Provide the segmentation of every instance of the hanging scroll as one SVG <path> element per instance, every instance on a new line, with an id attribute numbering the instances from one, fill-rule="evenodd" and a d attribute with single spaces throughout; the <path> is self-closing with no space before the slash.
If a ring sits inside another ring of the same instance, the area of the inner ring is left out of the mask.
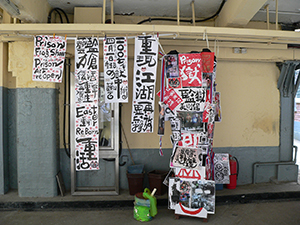
<path id="1" fill-rule="evenodd" d="M 134 74 L 133 83 L 133 99 L 132 108 L 131 131 L 133 133 L 153 133 L 153 128 L 154 108 L 155 92 L 156 72 L 157 64 L 158 42 L 157 37 L 151 36 L 139 36 L 135 38 Z"/>
<path id="2" fill-rule="evenodd" d="M 106 37 L 103 42 L 104 60 L 103 58 L 104 64 L 104 76 L 105 98 L 105 103 L 122 102 L 128 102 L 128 72 L 127 68 L 128 63 L 127 56 L 127 37 Z"/>
<path id="3" fill-rule="evenodd" d="M 64 62 L 65 58 L 66 46 L 66 39 L 59 36 L 38 35 L 34 37 L 34 48 L 33 67 L 33 71 L 32 80 L 35 81 L 60 82 L 62 82 Z"/>
<path id="4" fill-rule="evenodd" d="M 99 134 L 98 123 L 98 99 L 99 77 L 99 43 L 97 38 L 87 37 L 81 37 L 76 39 L 75 44 L 75 158 L 76 170 L 95 170 L 99 169 L 99 159 L 98 138 Z"/>

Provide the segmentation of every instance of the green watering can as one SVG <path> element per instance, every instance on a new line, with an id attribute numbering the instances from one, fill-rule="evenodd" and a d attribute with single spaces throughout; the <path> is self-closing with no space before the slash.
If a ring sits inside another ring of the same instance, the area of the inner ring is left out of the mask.
<path id="1" fill-rule="evenodd" d="M 144 222 L 149 221 L 157 214 L 157 202 L 155 197 L 153 196 L 156 190 L 155 188 L 151 194 L 150 190 L 147 188 L 145 188 L 143 194 L 143 196 L 144 198 L 149 200 L 150 202 L 150 207 L 143 205 L 135 205 L 134 208 L 134 217 L 136 220 Z"/>

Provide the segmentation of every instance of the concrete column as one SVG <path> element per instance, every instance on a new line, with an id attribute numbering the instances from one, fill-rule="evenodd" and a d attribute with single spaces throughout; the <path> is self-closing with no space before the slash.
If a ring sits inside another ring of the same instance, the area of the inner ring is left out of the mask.
<path id="1" fill-rule="evenodd" d="M 17 119 L 17 150 L 18 172 L 18 191 L 20 197 L 52 197 L 57 195 L 57 184 L 55 176 L 58 171 L 57 127 L 56 126 L 56 89 L 36 88 L 20 88 L 16 90 L 17 111 L 16 115 Z"/>
<path id="2" fill-rule="evenodd" d="M 8 191 L 9 187 L 9 178 L 8 167 L 8 149 L 7 124 L 7 112 L 6 108 L 7 104 L 7 100 L 6 89 L 2 87 L 0 87 L 0 195 L 4 194 Z"/>

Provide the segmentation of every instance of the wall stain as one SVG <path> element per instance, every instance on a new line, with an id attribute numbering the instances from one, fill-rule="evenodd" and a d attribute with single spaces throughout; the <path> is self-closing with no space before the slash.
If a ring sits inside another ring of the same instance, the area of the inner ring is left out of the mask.
<path id="1" fill-rule="evenodd" d="M 266 133 L 269 134 L 273 134 L 277 132 L 278 130 L 278 120 L 274 120 L 273 118 L 264 116 L 266 117 L 255 118 L 252 127 L 254 129 L 260 129 Z"/>

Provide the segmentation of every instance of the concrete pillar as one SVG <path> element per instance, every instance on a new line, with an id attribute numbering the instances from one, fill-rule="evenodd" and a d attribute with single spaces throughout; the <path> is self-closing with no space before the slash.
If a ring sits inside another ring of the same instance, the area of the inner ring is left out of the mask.
<path id="1" fill-rule="evenodd" d="M 9 183 L 8 162 L 8 150 L 7 123 L 7 119 L 6 121 L 7 116 L 7 112 L 6 108 L 7 104 L 7 97 L 6 90 L 4 87 L 0 87 L 0 195 L 4 194 L 8 191 L 9 187 Z"/>
<path id="2" fill-rule="evenodd" d="M 18 174 L 18 191 L 20 197 L 52 197 L 57 195 L 57 184 L 55 176 L 58 171 L 58 163 L 56 137 L 57 132 L 56 127 L 56 93 L 55 89 L 50 89 L 38 88 L 34 89 L 30 88 L 20 88 L 16 90 L 17 111 L 16 115 L 17 119 L 17 156 L 18 166 L 17 170 Z"/>
<path id="3" fill-rule="evenodd" d="M 17 163 L 17 186 L 20 197 L 52 197 L 57 195 L 57 184 L 55 175 L 57 174 L 58 170 L 59 161 L 57 141 L 58 127 L 57 123 L 58 119 L 57 100 L 57 90 L 54 83 L 48 82 L 38 82 L 32 81 L 33 49 L 33 42 L 13 42 L 9 44 L 8 71 L 12 72 L 12 77 L 15 78 L 15 86 L 11 91 L 9 98 L 13 100 L 9 113 L 12 121 L 9 131 L 10 154 L 16 156 L 16 160 L 10 157 L 10 162 Z M 11 144 L 11 140 L 15 140 L 15 144 Z"/>

